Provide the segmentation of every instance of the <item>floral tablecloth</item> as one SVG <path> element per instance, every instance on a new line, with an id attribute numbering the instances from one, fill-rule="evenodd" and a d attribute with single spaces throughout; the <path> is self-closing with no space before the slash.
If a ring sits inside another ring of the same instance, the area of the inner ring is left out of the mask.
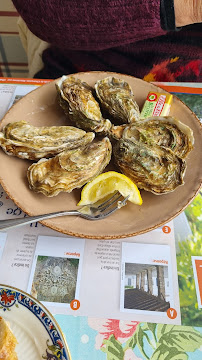
<path id="1" fill-rule="evenodd" d="M 76 317 L 72 316 L 56 315 L 55 317 L 65 334 L 70 350 L 72 360 L 136 360 L 202 360 L 202 328 L 197 328 L 189 326 L 170 325 L 146 323 L 140 323 L 136 321 L 124 321 L 109 319 L 99 319 L 84 317 Z"/>

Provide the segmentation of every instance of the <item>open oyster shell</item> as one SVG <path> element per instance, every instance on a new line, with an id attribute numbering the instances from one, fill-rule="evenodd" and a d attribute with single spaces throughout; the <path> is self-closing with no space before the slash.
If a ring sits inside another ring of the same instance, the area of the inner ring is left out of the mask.
<path id="1" fill-rule="evenodd" d="M 149 145 L 157 145 L 165 147 L 171 149 L 178 157 L 185 158 L 192 149 L 194 143 L 194 139 L 192 130 L 186 125 L 181 122 L 175 118 L 170 116 L 166 116 L 164 117 L 152 117 L 142 121 L 137 124 L 131 124 L 123 129 L 122 139 L 127 139 L 131 141 L 134 139 L 145 143 Z"/>
<path id="2" fill-rule="evenodd" d="M 183 178 L 185 173 L 186 167 L 185 161 L 177 156 L 170 150 L 156 145 L 154 146 L 145 144 L 134 139 L 132 141 L 124 139 L 120 139 L 114 146 L 114 155 L 116 163 L 123 173 L 134 181 L 139 188 L 158 194 L 164 194 L 173 191 L 178 186 L 183 184 Z"/>
<path id="3" fill-rule="evenodd" d="M 18 122 L 10 123 L 4 127 L 3 132 L 0 132 L 0 145 L 7 154 L 16 156 L 20 158 L 34 160 L 55 155 L 67 149 L 73 149 L 93 141 L 95 134 L 92 132 L 87 133 L 80 129 L 70 126 L 62 126 L 40 127 L 35 127 L 29 124 L 25 121 L 20 121 Z"/>
<path id="4" fill-rule="evenodd" d="M 56 83 L 56 88 L 58 92 L 59 96 L 59 102 L 65 113 L 73 124 L 82 129 L 88 131 L 93 131 L 97 133 L 108 134 L 108 132 L 111 127 L 111 123 L 108 119 L 104 119 L 101 113 L 101 111 L 98 103 L 94 97 L 92 92 L 93 90 L 88 84 L 82 81 L 71 76 L 70 77 L 63 75 Z"/>
<path id="5" fill-rule="evenodd" d="M 115 123 L 129 123 L 139 121 L 140 113 L 138 105 L 134 99 L 133 93 L 131 88 L 128 83 L 120 79 L 113 77 L 108 77 L 103 79 L 96 82 L 95 87 L 96 93 L 101 103 L 102 109 L 114 119 Z"/>
<path id="6" fill-rule="evenodd" d="M 28 168 L 27 175 L 30 188 L 36 192 L 40 192 L 49 197 L 55 196 L 62 191 L 69 192 L 76 188 L 80 188 L 86 183 L 101 173 L 108 164 L 111 158 L 111 154 L 112 150 L 110 141 L 106 136 L 104 139 L 95 141 L 77 149 L 67 150 L 50 159 L 42 159 L 38 161 L 38 163 L 33 164 Z"/>

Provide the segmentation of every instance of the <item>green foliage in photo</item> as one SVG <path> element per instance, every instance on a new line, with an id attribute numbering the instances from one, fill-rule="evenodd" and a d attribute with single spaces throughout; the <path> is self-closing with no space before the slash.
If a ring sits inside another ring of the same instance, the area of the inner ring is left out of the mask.
<path id="1" fill-rule="evenodd" d="M 178 280 L 179 284 L 179 291 L 181 311 L 182 323 L 184 325 L 193 325 L 201 327 L 202 323 L 202 310 L 198 308 L 195 284 L 193 271 L 192 260 L 191 256 L 202 256 L 202 195 L 200 192 L 193 201 L 187 208 L 185 211 L 188 220 L 193 234 L 186 239 L 179 242 L 179 251 L 177 255 Z"/>
<path id="2" fill-rule="evenodd" d="M 197 115 L 199 119 L 202 119 L 202 105 L 201 107 L 202 101 L 202 95 L 198 94 L 191 94 L 175 93 L 176 96 L 181 100 Z"/>

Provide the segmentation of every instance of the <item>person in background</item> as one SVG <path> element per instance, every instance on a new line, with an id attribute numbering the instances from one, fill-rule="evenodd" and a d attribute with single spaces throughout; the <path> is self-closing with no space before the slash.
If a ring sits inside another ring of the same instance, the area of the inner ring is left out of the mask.
<path id="1" fill-rule="evenodd" d="M 42 41 L 41 52 L 42 60 L 40 69 L 35 69 L 34 77 L 54 79 L 63 75 L 85 71 L 109 71 L 127 74 L 149 81 L 153 81 L 202 82 L 202 0 L 86 0 L 13 0 L 14 5 L 27 27 L 29 32 Z M 30 62 L 34 63 L 34 54 L 32 53 Z"/>

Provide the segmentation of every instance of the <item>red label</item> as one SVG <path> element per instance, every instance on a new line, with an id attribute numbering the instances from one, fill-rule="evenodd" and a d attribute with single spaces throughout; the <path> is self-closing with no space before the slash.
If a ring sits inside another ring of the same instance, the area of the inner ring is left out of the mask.
<path id="1" fill-rule="evenodd" d="M 195 263 L 197 276 L 198 280 L 198 285 L 200 297 L 200 298 L 202 304 L 202 260 L 196 259 L 195 258 Z"/>
<path id="2" fill-rule="evenodd" d="M 157 102 L 153 112 L 153 116 L 159 116 L 161 113 L 166 101 L 166 96 L 164 95 L 160 95 L 160 96 Z"/>
<path id="3" fill-rule="evenodd" d="M 147 100 L 152 102 L 153 100 L 154 102 L 157 98 L 157 94 L 153 93 L 149 93 L 147 97 Z"/>

